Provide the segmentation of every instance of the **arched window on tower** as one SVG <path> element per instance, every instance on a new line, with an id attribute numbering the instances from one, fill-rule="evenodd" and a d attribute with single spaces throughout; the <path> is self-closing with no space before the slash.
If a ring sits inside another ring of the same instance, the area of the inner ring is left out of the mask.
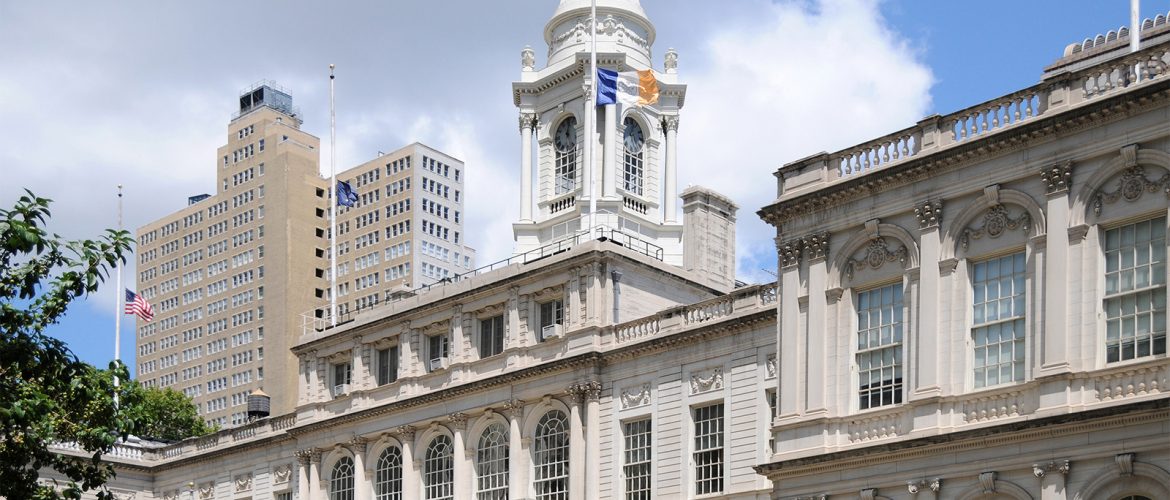
<path id="1" fill-rule="evenodd" d="M 538 423 L 535 433 L 533 446 L 534 482 L 537 500 L 568 500 L 569 451 L 568 418 L 564 413 L 558 410 L 553 410 L 545 414 Z"/>
<path id="2" fill-rule="evenodd" d="M 644 155 L 643 151 L 644 141 L 644 136 L 642 128 L 632 117 L 626 117 L 623 122 L 624 128 L 623 140 L 624 148 L 624 178 L 623 189 L 631 194 L 643 195 L 644 171 Z"/>
<path id="3" fill-rule="evenodd" d="M 330 500 L 354 500 L 354 467 L 353 460 L 349 457 L 343 457 L 334 465 L 331 472 L 329 492 L 330 496 Z"/>
<path id="4" fill-rule="evenodd" d="M 568 117 L 560 122 L 556 130 L 554 139 L 555 155 L 555 194 L 559 195 L 565 193 L 572 192 L 576 186 L 577 142 L 577 135 L 576 118 Z"/>
<path id="5" fill-rule="evenodd" d="M 451 439 L 445 435 L 440 435 L 432 440 L 426 449 L 424 464 L 424 477 L 425 499 L 430 500 L 451 500 L 453 496 L 453 455 Z"/>
<path id="6" fill-rule="evenodd" d="M 382 452 L 377 464 L 374 487 L 376 500 L 402 500 L 402 453 L 399 447 L 391 446 Z"/>
<path id="7" fill-rule="evenodd" d="M 476 459 L 477 483 L 477 500 L 507 500 L 509 485 L 509 442 L 508 429 L 504 424 L 494 423 L 487 427 L 480 436 L 477 448 Z"/>

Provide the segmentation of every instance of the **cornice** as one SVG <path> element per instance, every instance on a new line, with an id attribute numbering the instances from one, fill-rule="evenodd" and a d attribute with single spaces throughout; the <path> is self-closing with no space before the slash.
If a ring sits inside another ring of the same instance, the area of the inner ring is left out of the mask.
<path id="1" fill-rule="evenodd" d="M 786 200 L 775 202 L 760 209 L 757 213 L 765 222 L 778 227 L 789 221 L 839 205 L 858 200 L 942 174 L 952 172 L 989 158 L 1029 147 L 1037 141 L 1115 122 L 1135 113 L 1143 112 L 1165 104 L 1170 98 L 1170 78 L 1127 92 L 1105 97 L 1049 116 L 1042 116 L 1002 131 L 973 138 L 938 151 L 911 158 L 886 168 L 850 177 L 818 190 Z"/>

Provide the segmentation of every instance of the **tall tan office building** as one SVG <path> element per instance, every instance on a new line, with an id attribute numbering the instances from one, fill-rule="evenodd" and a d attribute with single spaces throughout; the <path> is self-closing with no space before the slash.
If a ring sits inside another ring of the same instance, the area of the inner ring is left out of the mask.
<path id="1" fill-rule="evenodd" d="M 228 125 L 226 144 L 218 149 L 215 171 L 217 194 L 190 197 L 186 207 L 138 229 L 138 289 L 155 306 L 155 320 L 137 324 L 137 378 L 147 386 L 175 388 L 192 397 L 205 419 L 227 427 L 245 422 L 247 397 L 257 387 L 272 396 L 272 412 L 289 412 L 295 404 L 296 363 L 288 348 L 296 342 L 305 321 L 327 316 L 330 289 L 328 180 L 319 174 L 319 139 L 300 129 L 302 121 L 290 95 L 270 83 L 256 85 L 240 96 L 239 109 Z M 337 215 L 338 319 L 407 291 L 474 269 L 474 250 L 466 246 L 464 232 L 464 167 L 460 161 L 417 142 L 338 174 L 338 179 L 348 181 L 359 195 L 354 207 L 339 207 Z"/>

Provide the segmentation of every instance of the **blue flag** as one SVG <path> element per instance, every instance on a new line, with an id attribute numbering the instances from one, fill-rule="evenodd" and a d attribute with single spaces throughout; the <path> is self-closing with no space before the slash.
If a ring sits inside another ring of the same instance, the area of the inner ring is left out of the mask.
<path id="1" fill-rule="evenodd" d="M 596 105 L 600 106 L 617 103 L 617 87 L 618 73 L 612 70 L 601 68 L 597 68 L 597 82 Z"/>
<path id="2" fill-rule="evenodd" d="M 353 207 L 359 198 L 358 195 L 350 185 L 350 184 L 344 181 L 338 181 L 336 189 L 337 203 L 340 206 Z"/>

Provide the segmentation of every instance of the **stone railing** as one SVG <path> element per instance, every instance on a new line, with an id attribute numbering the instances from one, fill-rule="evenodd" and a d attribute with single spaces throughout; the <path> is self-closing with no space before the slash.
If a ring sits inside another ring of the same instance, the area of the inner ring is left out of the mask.
<path id="1" fill-rule="evenodd" d="M 575 206 L 576 197 L 576 193 L 569 193 L 569 194 L 557 200 L 552 201 L 548 206 L 549 212 L 552 215 L 571 208 Z"/>
<path id="2" fill-rule="evenodd" d="M 1162 42 L 1132 54 L 1116 57 L 1096 65 L 1054 75 L 1039 84 L 942 116 L 931 116 L 908 128 L 832 153 L 822 153 L 782 166 L 778 172 L 780 200 L 788 199 L 881 170 L 919 156 L 937 152 L 998 133 L 1037 119 L 1089 104 L 1098 98 L 1120 92 L 1127 88 L 1165 78 L 1170 68 L 1170 42 Z"/>
<path id="3" fill-rule="evenodd" d="M 691 305 L 674 307 L 653 315 L 616 325 L 613 330 L 615 342 L 619 344 L 637 341 L 656 336 L 662 333 L 671 333 L 700 324 L 772 308 L 777 299 L 777 285 L 772 283 L 738 289 L 728 294 Z"/>

